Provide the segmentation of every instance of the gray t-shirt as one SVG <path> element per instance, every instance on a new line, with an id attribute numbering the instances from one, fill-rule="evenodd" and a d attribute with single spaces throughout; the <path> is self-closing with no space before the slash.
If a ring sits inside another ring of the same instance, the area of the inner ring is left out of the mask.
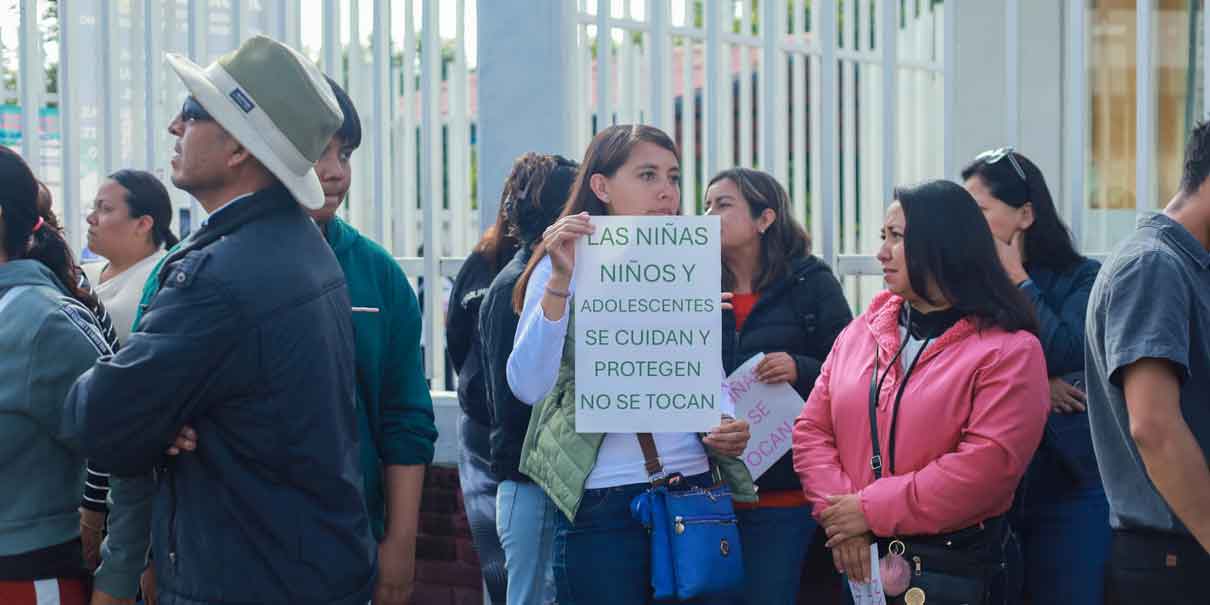
<path id="1" fill-rule="evenodd" d="M 1188 533 L 1151 482 L 1130 432 L 1130 424 L 1122 385 L 1123 369 L 1144 357 L 1171 360 L 1181 376 L 1180 403 L 1184 418 L 1204 452 L 1210 451 L 1210 255 L 1186 228 L 1164 214 L 1140 217 L 1135 233 L 1112 254 L 1097 277 L 1090 296 L 1087 318 L 1086 360 L 1088 411 L 1094 448 L 1110 505 L 1110 522 L 1114 528 L 1135 528 Z"/>

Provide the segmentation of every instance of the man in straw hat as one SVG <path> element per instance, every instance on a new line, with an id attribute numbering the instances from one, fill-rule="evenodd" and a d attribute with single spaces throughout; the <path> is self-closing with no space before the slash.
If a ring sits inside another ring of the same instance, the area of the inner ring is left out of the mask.
<path id="1" fill-rule="evenodd" d="M 191 93 L 168 129 L 178 140 L 172 162 L 172 183 L 193 195 L 209 213 L 208 221 L 166 259 L 154 277 L 160 285 L 120 354 L 100 361 L 77 382 L 67 400 L 69 430 L 79 433 L 89 458 L 118 476 L 157 475 L 150 532 L 159 604 L 284 603 L 364 604 L 371 598 L 376 557 L 362 493 L 354 393 L 354 352 L 350 302 L 340 266 L 307 211 L 324 205 L 324 193 L 312 167 L 344 119 L 330 88 L 314 64 L 280 43 L 259 35 L 205 69 L 176 54 L 166 58 Z M 185 424 L 204 436 L 193 449 L 172 457 L 163 455 Z M 120 482 L 114 482 L 114 502 L 120 501 Z"/>

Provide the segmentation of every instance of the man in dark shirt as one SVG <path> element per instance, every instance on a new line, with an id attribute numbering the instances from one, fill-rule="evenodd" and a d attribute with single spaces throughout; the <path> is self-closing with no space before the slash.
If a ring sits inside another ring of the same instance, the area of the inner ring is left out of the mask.
<path id="1" fill-rule="evenodd" d="M 1110 521 L 1114 531 L 1107 595 L 1121 603 L 1194 603 L 1204 591 L 1204 579 L 1210 572 L 1210 470 L 1205 453 L 1210 440 L 1210 308 L 1210 122 L 1197 125 L 1187 145 L 1181 188 L 1162 213 L 1140 218 L 1136 232 L 1108 258 L 1093 287 L 1087 317 L 1086 367 L 1088 387 L 1088 413 L 1098 462 L 1110 504 Z"/>

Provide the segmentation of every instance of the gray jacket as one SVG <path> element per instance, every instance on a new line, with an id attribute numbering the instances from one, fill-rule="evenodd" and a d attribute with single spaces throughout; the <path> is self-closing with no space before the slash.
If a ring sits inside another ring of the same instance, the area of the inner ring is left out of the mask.
<path id="1" fill-rule="evenodd" d="M 0 264 L 0 464 L 0 485 L 6 486 L 0 502 L 0 556 L 17 555 L 68 542 L 79 537 L 79 499 L 85 476 L 84 456 L 75 440 L 60 429 L 65 397 L 74 381 L 109 349 L 90 311 L 71 297 L 48 268 L 35 260 L 16 260 Z"/>

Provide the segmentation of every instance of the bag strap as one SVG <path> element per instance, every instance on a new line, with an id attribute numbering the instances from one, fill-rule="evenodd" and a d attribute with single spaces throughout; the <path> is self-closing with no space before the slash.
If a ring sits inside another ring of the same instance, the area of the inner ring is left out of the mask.
<path id="1" fill-rule="evenodd" d="M 869 405 L 869 417 L 872 453 L 870 461 L 876 480 L 881 478 L 883 466 L 877 421 L 877 406 L 882 385 L 911 340 L 908 334 L 888 365 L 886 372 L 879 379 L 879 346 L 875 343 L 875 360 L 870 384 Z M 894 458 L 895 436 L 898 414 L 902 397 L 908 381 L 918 361 L 933 338 L 929 337 L 925 339 L 906 369 L 894 400 L 888 444 L 889 472 L 894 475 Z"/>
<path id="2" fill-rule="evenodd" d="M 636 435 L 645 460 L 645 469 L 654 484 L 664 478 L 663 467 L 660 461 L 657 448 L 652 433 L 636 433 Z"/>

